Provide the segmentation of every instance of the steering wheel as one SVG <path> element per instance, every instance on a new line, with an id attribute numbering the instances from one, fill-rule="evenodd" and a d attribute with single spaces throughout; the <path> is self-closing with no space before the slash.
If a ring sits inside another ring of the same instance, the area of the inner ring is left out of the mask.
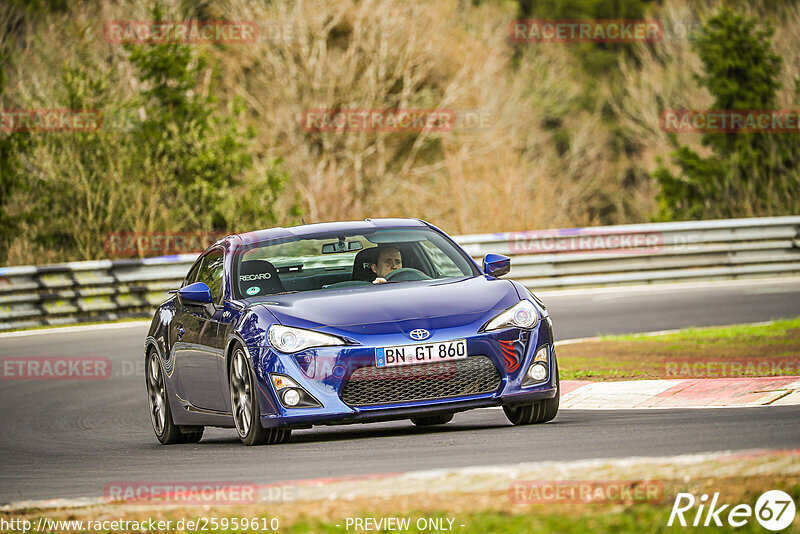
<path id="1" fill-rule="evenodd" d="M 413 281 L 431 279 L 431 278 L 419 270 L 414 268 L 402 268 L 389 272 L 384 278 L 388 281 Z"/>

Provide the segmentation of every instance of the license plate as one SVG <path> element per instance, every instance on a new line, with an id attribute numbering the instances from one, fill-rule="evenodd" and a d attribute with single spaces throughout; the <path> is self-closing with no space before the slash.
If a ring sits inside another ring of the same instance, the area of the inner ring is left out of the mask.
<path id="1" fill-rule="evenodd" d="M 462 359 L 467 357 L 467 345 L 465 339 L 441 342 L 376 348 L 376 367 L 387 367 L 420 364 Z"/>

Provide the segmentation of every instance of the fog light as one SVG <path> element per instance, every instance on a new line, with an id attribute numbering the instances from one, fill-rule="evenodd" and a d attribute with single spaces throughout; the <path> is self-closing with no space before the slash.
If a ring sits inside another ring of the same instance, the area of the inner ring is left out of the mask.
<path id="1" fill-rule="evenodd" d="M 270 376 L 279 401 L 284 407 L 291 408 L 297 408 L 318 407 L 322 405 L 319 402 L 296 382 L 292 379 L 285 375 L 274 373 Z"/>
<path id="2" fill-rule="evenodd" d="M 528 376 L 532 379 L 536 381 L 540 381 L 544 380 L 547 376 L 547 370 L 544 364 L 537 363 L 531 366 L 528 371 Z"/>
<path id="3" fill-rule="evenodd" d="M 299 403 L 301 398 L 299 392 L 295 389 L 288 389 L 283 395 L 283 401 L 285 405 L 290 406 L 295 406 Z"/>

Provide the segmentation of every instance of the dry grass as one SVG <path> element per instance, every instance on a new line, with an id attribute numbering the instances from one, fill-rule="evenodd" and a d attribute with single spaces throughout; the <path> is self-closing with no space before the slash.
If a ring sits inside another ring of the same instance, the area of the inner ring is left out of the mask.
<path id="1" fill-rule="evenodd" d="M 642 148 L 633 158 L 637 166 L 648 174 L 657 167 L 656 158 L 660 157 L 668 167 L 672 165 L 670 154 L 675 147 L 666 133 L 661 130 L 659 118 L 663 111 L 669 109 L 709 109 L 713 104 L 713 97 L 707 90 L 697 84 L 696 77 L 703 72 L 703 64 L 692 48 L 692 31 L 701 31 L 702 22 L 720 6 L 720 2 L 709 0 L 690 2 L 683 0 L 667 0 L 652 15 L 662 21 L 667 38 L 656 46 L 645 44 L 637 45 L 634 58 L 622 58 L 619 65 L 624 82 L 608 89 L 612 95 L 609 99 L 624 133 Z M 773 25 L 775 34 L 772 40 L 773 50 L 783 58 L 782 86 L 777 95 L 777 108 L 794 110 L 798 104 L 796 80 L 800 80 L 800 51 L 796 45 L 796 32 L 800 24 L 800 5 L 795 4 L 754 0 L 748 4 L 741 1 L 730 7 Z M 711 151 L 700 144 L 701 134 L 684 133 L 679 135 L 678 142 L 687 145 L 700 155 L 707 156 Z"/>
<path id="2" fill-rule="evenodd" d="M 648 221 L 655 210 L 655 188 L 648 177 L 658 156 L 668 159 L 672 146 L 659 125 L 659 113 L 666 108 L 706 108 L 712 99 L 692 78 L 702 68 L 687 39 L 640 46 L 620 62 L 618 74 L 606 80 L 591 79 L 568 44 L 522 45 L 516 52 L 507 39 L 508 22 L 515 17 L 513 4 L 487 2 L 477 6 L 456 0 L 427 3 L 392 0 L 278 0 L 264 4 L 237 0 L 207 2 L 188 13 L 180 0 L 163 1 L 167 19 L 188 18 L 252 20 L 258 22 L 262 37 L 257 44 L 197 47 L 217 61 L 216 78 L 207 71 L 199 87 L 220 95 L 220 114 L 235 97 L 243 98 L 247 113 L 229 118 L 255 130 L 256 177 L 273 157 L 282 157 L 291 182 L 275 203 L 280 225 L 296 222 L 290 207 L 297 202 L 308 222 L 387 216 L 420 216 L 455 234 Z M 63 231 L 75 241 L 71 250 L 35 246 L 22 237 L 11 246 L 9 264 L 92 258 L 98 254 L 97 241 L 104 231 L 174 231 L 203 229 L 204 220 L 188 207 L 177 219 L 159 207 L 167 186 L 159 181 L 160 161 L 135 162 L 136 177 L 126 176 L 125 147 L 110 147 L 104 155 L 109 169 L 100 174 L 74 163 L 73 146 L 46 142 L 47 134 L 36 134 L 45 140 L 26 161 L 26 171 L 43 187 L 68 187 L 75 216 L 63 222 Z M 103 41 L 104 21 L 150 18 L 145 3 L 71 3 L 66 14 L 41 15 L 13 42 L 14 58 L 7 72 L 9 85 L 0 107 L 63 107 L 63 65 L 82 66 L 107 81 L 102 106 L 112 110 L 140 90 L 122 47 Z M 310 132 L 301 127 L 302 112 L 320 108 L 440 108 L 479 113 L 487 120 L 482 128 L 458 128 L 450 132 Z M 778 10 L 775 48 L 785 59 L 780 104 L 792 107 L 794 78 L 800 75 L 800 55 L 793 36 L 800 22 L 800 7 L 790 6 Z M 671 25 L 693 23 L 709 13 L 718 2 L 693 3 L 686 0 L 667 0 L 652 15 Z M 17 192 L 14 205 L 23 212 L 31 203 L 31 192 Z M 264 224 L 244 218 L 234 232 Z M 0 21 L 15 16 L 12 8 L 0 6 Z M 698 149 L 699 139 L 687 136 L 681 140 Z M 261 186 L 251 183 L 241 190 L 250 195 Z M 766 4 L 750 8 L 755 14 L 772 8 Z M 117 205 L 115 210 L 96 209 L 102 205 Z M 36 228 L 32 221 L 22 234 Z"/>

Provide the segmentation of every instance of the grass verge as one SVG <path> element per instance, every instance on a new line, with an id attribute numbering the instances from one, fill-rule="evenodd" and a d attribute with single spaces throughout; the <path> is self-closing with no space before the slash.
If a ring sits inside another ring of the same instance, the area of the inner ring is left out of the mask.
<path id="1" fill-rule="evenodd" d="M 718 378 L 740 376 L 776 376 L 797 375 L 800 362 L 800 317 L 791 319 L 776 321 L 767 325 L 750 325 L 685 329 L 675 333 L 654 336 L 642 335 L 605 336 L 598 340 L 563 345 L 558 347 L 560 379 L 586 379 L 600 381 L 671 378 Z"/>

